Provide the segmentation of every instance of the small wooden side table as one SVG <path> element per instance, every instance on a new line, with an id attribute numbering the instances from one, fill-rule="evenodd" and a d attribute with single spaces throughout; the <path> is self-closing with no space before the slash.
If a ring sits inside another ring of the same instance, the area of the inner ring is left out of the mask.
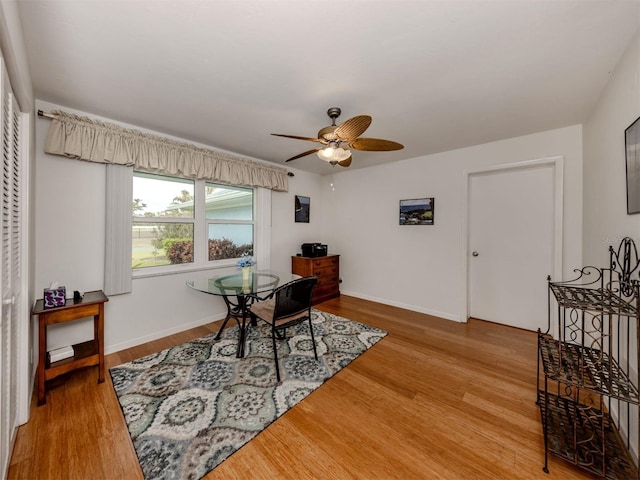
<path id="1" fill-rule="evenodd" d="M 98 383 L 104 382 L 104 303 L 109 300 L 102 290 L 86 292 L 81 300 L 67 299 L 64 306 L 44 309 L 44 299 L 37 300 L 32 311 L 32 315 L 39 315 L 39 351 L 38 374 L 38 406 L 46 404 L 46 381 L 50 380 L 68 372 L 84 367 L 98 365 Z M 47 357 L 47 326 L 76 320 L 90 316 L 94 316 L 94 339 L 73 346 L 74 350 L 74 357 L 51 363 Z"/>

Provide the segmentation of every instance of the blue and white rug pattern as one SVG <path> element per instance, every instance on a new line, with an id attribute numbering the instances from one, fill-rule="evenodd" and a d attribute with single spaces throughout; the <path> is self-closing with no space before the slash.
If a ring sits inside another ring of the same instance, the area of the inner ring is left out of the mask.
<path id="1" fill-rule="evenodd" d="M 270 327 L 260 320 L 257 327 L 249 327 L 245 358 L 236 358 L 238 327 L 227 328 L 218 341 L 213 334 L 109 369 L 114 387 L 144 475 L 145 479 L 200 479 L 258 434 L 270 424 L 386 335 L 385 331 L 314 309 L 312 319 L 319 360 L 315 360 L 307 322 L 288 329 L 286 340 L 277 340 L 282 383 L 277 385 Z"/>

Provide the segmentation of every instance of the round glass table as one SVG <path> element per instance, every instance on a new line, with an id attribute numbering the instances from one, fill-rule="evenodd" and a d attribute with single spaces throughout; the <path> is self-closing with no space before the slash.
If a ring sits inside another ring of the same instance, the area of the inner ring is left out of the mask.
<path id="1" fill-rule="evenodd" d="M 188 281 L 186 285 L 195 290 L 204 293 L 223 297 L 227 308 L 227 315 L 215 338 L 219 339 L 222 331 L 225 327 L 229 319 L 233 318 L 237 321 L 240 333 L 238 341 L 237 357 L 243 357 L 247 327 L 248 307 L 253 300 L 267 297 L 277 288 L 301 276 L 292 273 L 269 270 L 249 271 L 248 277 L 241 272 Z"/>

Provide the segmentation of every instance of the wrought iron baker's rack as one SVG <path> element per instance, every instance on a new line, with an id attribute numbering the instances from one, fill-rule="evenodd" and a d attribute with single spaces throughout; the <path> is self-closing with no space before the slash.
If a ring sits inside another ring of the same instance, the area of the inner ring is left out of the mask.
<path id="1" fill-rule="evenodd" d="M 632 238 L 624 238 L 616 250 L 609 246 L 610 264 L 608 268 L 586 267 L 575 271 L 578 275 L 575 279 L 564 282 L 549 282 L 549 318 L 546 332 L 538 331 L 538 377 L 537 402 L 540 408 L 545 450 L 544 471 L 548 473 L 548 455 L 552 454 L 600 476 L 614 480 L 640 480 L 638 464 L 640 429 L 638 417 L 640 401 L 638 386 L 640 339 L 640 284 L 638 251 Z"/>

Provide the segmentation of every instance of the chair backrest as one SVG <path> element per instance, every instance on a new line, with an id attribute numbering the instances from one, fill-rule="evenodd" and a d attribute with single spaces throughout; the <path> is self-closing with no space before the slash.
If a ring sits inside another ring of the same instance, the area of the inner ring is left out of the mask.
<path id="1" fill-rule="evenodd" d="M 310 276 L 294 280 L 276 289 L 274 293 L 275 301 L 274 320 L 298 314 L 303 312 L 311 307 L 311 300 L 313 289 L 318 282 L 318 278 L 314 276 Z"/>

